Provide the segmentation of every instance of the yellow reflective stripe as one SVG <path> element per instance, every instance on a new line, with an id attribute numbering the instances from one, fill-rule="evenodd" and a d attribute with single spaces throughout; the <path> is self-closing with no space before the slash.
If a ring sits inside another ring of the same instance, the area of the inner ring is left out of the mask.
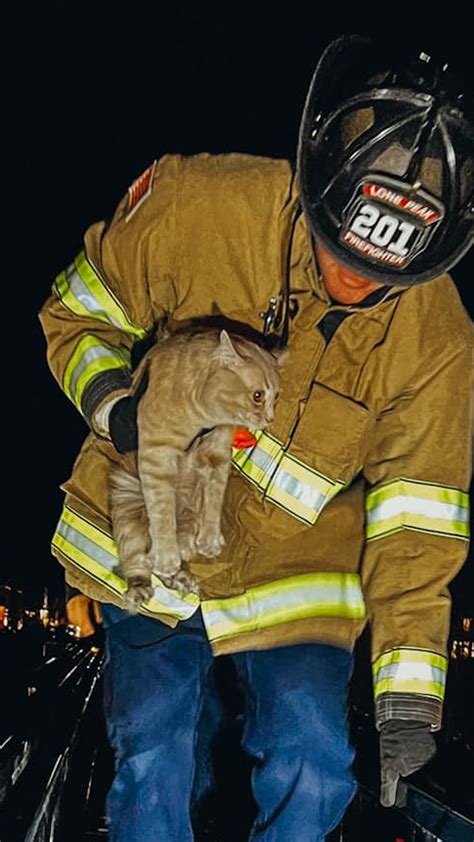
<path id="1" fill-rule="evenodd" d="M 214 599 L 204 600 L 201 604 L 202 613 L 209 639 L 215 641 L 293 621 L 317 617 L 342 617 L 359 620 L 365 616 L 365 606 L 358 574 L 350 573 L 309 573 L 284 578 L 250 588 L 243 594 L 223 599 Z"/>
<path id="2" fill-rule="evenodd" d="M 469 539 L 469 497 L 467 493 L 455 488 L 400 478 L 373 489 L 367 496 L 366 505 L 367 519 L 367 540 L 377 539 L 404 529 L 410 529 L 465 539 Z"/>
<path id="3" fill-rule="evenodd" d="M 78 566 L 89 573 L 97 580 L 101 581 L 116 593 L 123 594 L 126 589 L 126 583 L 122 578 L 112 572 L 105 569 L 91 558 L 78 547 L 56 532 L 53 537 L 52 546 L 60 550 L 64 555 Z"/>
<path id="4" fill-rule="evenodd" d="M 126 582 L 118 571 L 118 559 L 116 543 L 111 535 L 98 528 L 69 507 L 65 506 L 52 540 L 52 545 L 77 566 L 116 594 L 122 595 L 126 589 Z M 154 587 L 154 597 L 142 606 L 149 613 L 158 613 L 168 615 L 178 619 L 186 619 L 194 613 L 199 604 L 199 598 L 194 594 L 183 596 L 173 589 L 166 588 L 157 577 L 151 576 Z"/>
<path id="5" fill-rule="evenodd" d="M 55 287 L 57 294 L 63 305 L 76 314 L 85 317 L 90 318 L 91 314 L 84 304 L 83 305 L 79 299 L 75 297 L 70 287 L 68 280 L 67 272 L 75 265 L 71 263 L 71 267 L 57 275 L 55 282 Z M 105 317 L 101 317 L 98 315 L 93 316 L 103 321 L 108 321 Z"/>
<path id="6" fill-rule="evenodd" d="M 102 551 L 108 554 L 114 564 L 118 564 L 117 546 L 115 541 L 111 535 L 100 529 L 91 522 L 85 519 L 72 509 L 68 507 L 64 507 L 61 519 L 65 523 L 79 530 L 82 535 L 90 541 L 95 542 Z"/>
<path id="7" fill-rule="evenodd" d="M 411 496 L 444 503 L 458 505 L 461 503 L 468 506 L 468 495 L 456 488 L 402 478 L 398 478 L 378 486 L 368 494 L 367 503 L 367 509 L 370 510 L 374 508 L 382 502 L 394 496 L 394 492 L 401 493 L 408 488 Z"/>
<path id="8" fill-rule="evenodd" d="M 404 512 L 393 517 L 384 519 L 383 524 L 377 525 L 369 524 L 367 530 L 367 540 L 371 540 L 384 537 L 404 529 L 416 530 L 438 535 L 450 536 L 463 539 L 469 539 L 469 524 L 459 521 L 448 521 L 420 515 L 415 515 L 408 512 Z"/>
<path id="9" fill-rule="evenodd" d="M 282 508 L 295 518 L 309 525 L 314 524 L 325 505 L 344 487 L 344 483 L 328 478 L 302 462 L 284 449 L 279 441 L 261 430 L 250 430 L 257 438 L 256 444 L 243 450 L 233 450 L 232 464 L 262 491 L 266 499 Z"/>
<path id="10" fill-rule="evenodd" d="M 63 386 L 65 392 L 81 412 L 81 405 L 83 393 L 92 379 L 105 371 L 121 368 L 131 369 L 129 349 L 114 347 L 92 335 L 86 335 L 80 341 L 76 347 L 64 371 Z"/>
<path id="11" fill-rule="evenodd" d="M 434 696 L 442 700 L 444 696 L 444 684 L 416 679 L 408 680 L 404 681 L 400 679 L 386 679 L 378 682 L 376 687 L 375 698 L 384 693 L 388 692 L 413 693 Z"/>
<path id="12" fill-rule="evenodd" d="M 374 694 L 375 698 L 386 692 L 415 693 L 433 696 L 442 700 L 444 696 L 444 690 L 448 665 L 447 658 L 427 650 L 404 648 L 399 648 L 384 653 L 373 663 Z"/>
<path id="13" fill-rule="evenodd" d="M 447 657 L 426 650 L 407 648 L 401 648 L 388 651 L 380 655 L 375 661 L 373 665 L 374 674 L 377 674 L 380 669 L 384 666 L 406 662 L 415 663 L 423 663 L 440 669 L 447 670 Z"/>
<path id="14" fill-rule="evenodd" d="M 105 283 L 91 262 L 87 258 L 84 251 L 81 251 L 72 264 L 56 278 L 55 287 L 59 298 L 64 305 L 73 312 L 80 316 L 92 318 L 108 323 L 140 339 L 146 336 L 147 331 L 131 322 L 123 307 Z"/>
<path id="15" fill-rule="evenodd" d="M 257 440 L 256 444 L 248 448 L 237 450 L 233 449 L 233 454 L 232 461 L 235 467 L 262 490 L 265 490 L 284 453 L 282 446 L 278 441 L 268 434 L 260 430 L 251 429 L 250 432 L 254 434 Z"/>

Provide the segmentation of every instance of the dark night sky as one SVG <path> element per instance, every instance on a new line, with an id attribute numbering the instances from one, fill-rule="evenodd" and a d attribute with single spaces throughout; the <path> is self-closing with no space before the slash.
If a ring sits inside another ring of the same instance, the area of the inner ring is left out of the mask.
<path id="1" fill-rule="evenodd" d="M 218 16 L 206 5 L 164 12 L 157 4 L 133 3 L 117 11 L 118 4 L 97 1 L 95 5 L 75 2 L 21 6 L 22 22 L 3 31 L 4 42 L 10 41 L 9 105 L 8 136 L 13 139 L 12 171 L 14 188 L 3 200 L 18 199 L 19 211 L 3 249 L 12 260 L 3 286 L 8 285 L 8 338 L 3 344 L 10 349 L 4 363 L 7 430 L 7 512 L 3 511 L 5 545 L 0 560 L 0 581 L 6 577 L 32 594 L 46 582 L 58 584 L 62 577 L 60 566 L 49 556 L 49 540 L 60 510 L 62 496 L 57 485 L 66 478 L 86 432 L 85 424 L 55 383 L 46 364 L 44 339 L 36 316 L 55 276 L 81 248 L 82 234 L 91 223 L 109 215 L 129 185 L 152 160 L 167 152 L 241 152 L 294 158 L 299 119 L 312 71 L 325 45 L 338 33 L 356 31 L 387 37 L 373 28 L 373 20 L 341 21 L 338 10 L 322 26 L 316 11 L 308 15 L 309 4 L 287 4 L 285 14 L 244 9 L 240 4 L 221 4 Z M 415 44 L 427 52 L 442 45 L 445 55 L 454 48 L 468 67 L 470 34 L 454 15 L 451 33 L 446 32 L 446 22 L 431 22 L 429 31 L 410 25 Z M 453 274 L 472 316 L 469 288 L 474 268 L 472 252 Z M 464 592 L 474 583 L 474 575 L 465 570 L 461 584 Z"/>

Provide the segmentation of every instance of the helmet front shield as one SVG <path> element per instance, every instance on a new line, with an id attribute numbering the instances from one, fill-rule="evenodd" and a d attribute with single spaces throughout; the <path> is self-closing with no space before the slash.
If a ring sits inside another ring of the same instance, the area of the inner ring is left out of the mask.
<path id="1" fill-rule="evenodd" d="M 465 116 L 467 109 L 456 79 L 419 57 L 401 66 L 398 59 L 379 52 L 365 39 L 351 36 L 339 39 L 326 50 L 317 66 L 306 101 L 299 135 L 298 164 L 302 203 L 313 232 L 342 263 L 360 275 L 384 284 L 408 286 L 436 277 L 456 263 L 473 243 L 474 131 Z"/>

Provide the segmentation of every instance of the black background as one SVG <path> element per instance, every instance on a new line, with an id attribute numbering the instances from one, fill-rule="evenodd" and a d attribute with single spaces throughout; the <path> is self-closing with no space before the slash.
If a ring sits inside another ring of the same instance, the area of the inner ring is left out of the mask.
<path id="1" fill-rule="evenodd" d="M 456 56 L 471 76 L 470 86 L 473 91 L 470 25 L 451 3 L 442 19 L 427 16 L 417 24 L 394 6 L 351 18 L 334 4 L 289 4 L 248 7 L 233 3 L 187 7 L 140 3 L 69 3 L 17 5 L 18 20 L 3 27 L 3 46 L 8 57 L 4 79 L 4 139 L 12 149 L 4 154 L 3 291 L 3 475 L 7 506 L 3 508 L 3 542 L 0 578 L 23 588 L 28 602 L 37 596 L 44 584 L 59 590 L 63 571 L 49 555 L 49 541 L 60 511 L 62 495 L 57 486 L 67 478 L 87 427 L 62 393 L 47 368 L 45 345 L 37 315 L 55 277 L 81 248 L 84 231 L 94 221 L 109 216 L 128 186 L 153 160 L 166 152 L 243 152 L 294 159 L 298 127 L 307 88 L 316 63 L 326 44 L 337 35 L 349 32 L 369 33 L 379 40 L 409 40 L 421 50 Z M 452 273 L 472 317 L 472 281 L 474 261 L 472 251 Z M 471 562 L 458 581 L 457 590 L 471 606 L 474 580 Z"/>

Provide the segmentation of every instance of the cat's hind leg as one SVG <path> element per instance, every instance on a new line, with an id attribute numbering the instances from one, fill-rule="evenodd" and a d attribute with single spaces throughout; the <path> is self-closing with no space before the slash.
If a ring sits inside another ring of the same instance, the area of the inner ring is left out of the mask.
<path id="1" fill-rule="evenodd" d="M 179 572 L 169 577 L 161 577 L 162 581 L 167 587 L 175 590 L 182 595 L 186 595 L 192 593 L 199 594 L 199 589 L 196 581 L 192 574 L 186 569 L 182 568 Z"/>
<path id="2" fill-rule="evenodd" d="M 219 555 L 225 543 L 221 528 L 221 514 L 231 461 L 231 443 L 233 432 L 233 428 L 226 426 L 218 427 L 203 440 L 202 445 L 197 452 L 196 459 L 202 470 L 202 501 L 200 509 L 196 545 L 199 554 L 211 558 Z"/>
<path id="3" fill-rule="evenodd" d="M 181 560 L 177 540 L 176 517 L 176 497 L 175 486 L 180 452 L 177 447 L 169 445 L 158 445 L 149 433 L 139 435 L 140 446 L 138 454 L 138 469 L 143 497 L 147 511 L 150 542 L 148 553 L 148 560 L 154 573 L 160 578 L 173 576 L 181 569 Z"/>
<path id="4" fill-rule="evenodd" d="M 138 476 L 130 468 L 131 463 L 126 467 L 113 467 L 110 478 L 110 503 L 114 537 L 117 544 L 121 572 L 128 584 L 128 588 L 124 595 L 124 608 L 131 614 L 137 614 L 141 605 L 151 598 L 154 591 L 151 581 L 151 567 L 148 557 L 150 543 L 147 514 Z"/>
<path id="5" fill-rule="evenodd" d="M 199 523 L 199 514 L 202 498 L 202 478 L 201 473 L 196 464 L 196 447 L 181 455 L 176 481 L 177 540 L 181 559 L 185 562 L 189 561 L 198 553 L 196 542 Z"/>

